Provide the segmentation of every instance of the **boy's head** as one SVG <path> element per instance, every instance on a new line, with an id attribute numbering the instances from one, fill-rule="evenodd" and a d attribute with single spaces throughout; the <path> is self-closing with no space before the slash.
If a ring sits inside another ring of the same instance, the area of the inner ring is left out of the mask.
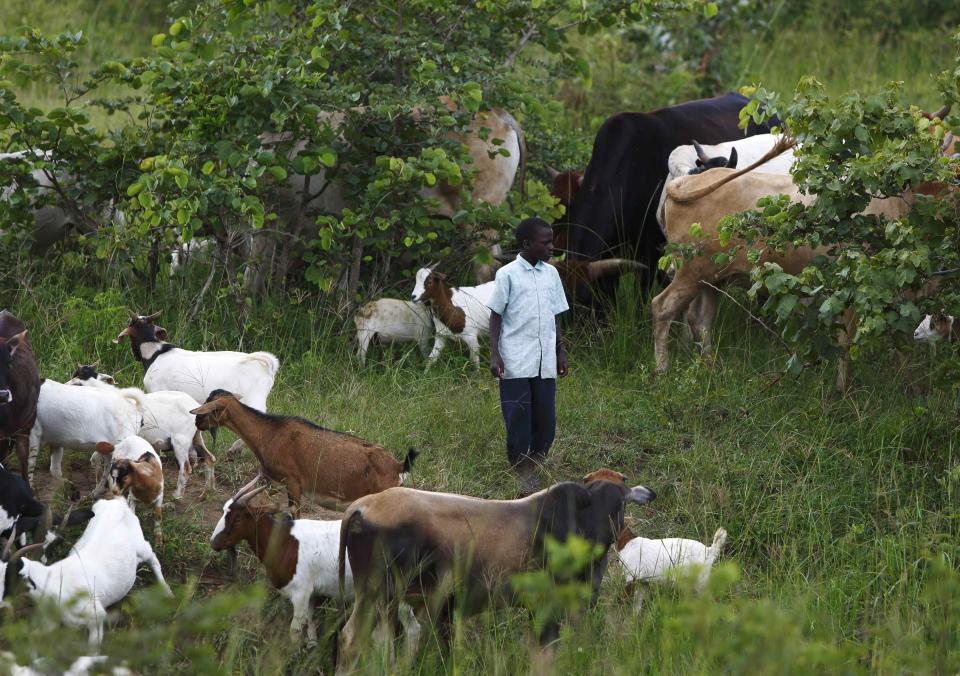
<path id="1" fill-rule="evenodd" d="M 537 261 L 547 261 L 553 254 L 553 230 L 551 225 L 542 219 L 538 218 L 528 218 L 520 222 L 515 231 L 515 236 L 517 244 L 527 259 Z"/>

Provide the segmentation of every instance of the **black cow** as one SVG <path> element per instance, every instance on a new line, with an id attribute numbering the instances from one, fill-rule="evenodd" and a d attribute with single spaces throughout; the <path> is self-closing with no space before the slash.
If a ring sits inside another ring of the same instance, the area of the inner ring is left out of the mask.
<path id="1" fill-rule="evenodd" d="M 29 435 L 36 419 L 37 405 L 41 383 L 33 353 L 26 337 L 27 332 L 22 321 L 4 309 L 0 314 L 0 462 L 13 444 L 20 460 L 22 476 L 28 480 Z"/>
<path id="2" fill-rule="evenodd" d="M 770 131 L 770 126 L 749 124 L 746 133 L 738 127 L 739 111 L 749 102 L 745 97 L 731 92 L 718 97 L 693 101 L 645 113 L 619 113 L 607 119 L 597 133 L 590 161 L 565 223 L 558 224 L 558 245 L 576 256 L 592 260 L 616 256 L 633 258 L 645 264 L 648 270 L 655 270 L 665 239 L 655 217 L 664 180 L 668 172 L 667 161 L 672 150 L 696 139 L 701 143 L 714 144 Z M 578 300 L 584 302 L 586 287 L 578 289 Z"/>

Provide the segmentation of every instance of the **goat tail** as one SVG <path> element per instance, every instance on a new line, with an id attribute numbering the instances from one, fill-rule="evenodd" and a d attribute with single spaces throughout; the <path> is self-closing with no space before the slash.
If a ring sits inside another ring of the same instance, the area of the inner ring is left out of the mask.
<path id="1" fill-rule="evenodd" d="M 137 409 L 141 412 L 146 411 L 146 402 L 143 390 L 134 387 L 117 389 L 117 391 L 121 396 L 133 402 Z"/>
<path id="2" fill-rule="evenodd" d="M 248 360 L 257 361 L 264 365 L 267 369 L 271 378 L 275 377 L 280 367 L 280 362 L 278 358 L 271 353 L 263 351 L 247 354 Z"/>
<path id="3" fill-rule="evenodd" d="M 408 451 L 403 463 L 402 469 L 402 473 L 409 473 L 412 469 L 415 460 L 419 454 L 413 447 L 409 447 Z"/>
<path id="4" fill-rule="evenodd" d="M 346 596 L 345 583 L 346 561 L 348 540 L 350 531 L 356 519 L 362 518 L 362 512 L 358 508 L 342 520 L 338 553 L 338 580 L 339 596 L 342 607 L 345 607 Z"/>
<path id="5" fill-rule="evenodd" d="M 715 560 L 724 547 L 727 537 L 727 531 L 721 527 L 716 530 L 708 553 L 709 565 L 712 565 Z"/>
<path id="6" fill-rule="evenodd" d="M 678 203 L 689 203 L 697 200 L 713 192 L 729 182 L 767 162 L 797 145 L 796 139 L 784 134 L 765 155 L 747 167 L 733 172 L 713 183 L 684 192 L 684 181 L 677 179 L 666 187 L 668 199 Z M 713 172 L 706 172 L 700 175 L 709 175 Z"/>

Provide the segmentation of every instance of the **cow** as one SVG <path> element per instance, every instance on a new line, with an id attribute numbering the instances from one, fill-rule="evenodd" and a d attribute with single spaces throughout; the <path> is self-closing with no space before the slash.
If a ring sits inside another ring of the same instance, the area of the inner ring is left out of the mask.
<path id="1" fill-rule="evenodd" d="M 516 177 L 522 194 L 524 189 L 527 151 L 525 137 L 517 120 L 506 110 L 496 108 L 476 113 L 464 134 L 453 134 L 452 138 L 464 144 L 471 161 L 467 169 L 473 172 L 472 200 L 496 206 L 505 202 Z M 323 213 L 338 216 L 349 205 L 344 186 L 321 168 L 318 173 L 310 176 L 291 174 L 287 177 L 287 184 L 279 197 L 278 214 L 299 235 L 298 216 L 305 193 L 308 198 L 302 210 L 309 214 Z M 421 196 L 434 200 L 433 216 L 451 218 L 462 208 L 461 187 L 438 182 L 433 186 L 422 188 Z M 319 119 L 336 129 L 343 126 L 347 112 L 321 112 Z M 261 134 L 261 143 L 267 148 L 291 141 L 290 133 Z M 254 249 L 258 257 L 266 261 L 269 244 L 265 238 L 258 236 Z M 491 281 L 495 269 L 491 266 L 478 266 L 477 271 L 478 282 Z M 481 241 L 497 252 L 495 231 L 479 232 Z M 307 141 L 296 141 L 287 155 L 291 160 L 306 148 Z M 458 107 L 447 97 L 440 97 L 441 104 L 453 113 Z M 411 114 L 415 119 L 422 114 L 416 107 Z M 353 108 L 352 112 L 363 112 L 364 108 Z"/>
<path id="2" fill-rule="evenodd" d="M 668 171 L 667 161 L 672 149 L 697 139 L 700 143 L 713 144 L 770 131 L 771 126 L 779 123 L 775 118 L 767 124 L 749 124 L 745 132 L 738 127 L 739 111 L 749 102 L 745 97 L 732 92 L 717 97 L 693 101 L 644 113 L 619 113 L 607 119 L 598 131 L 582 183 L 565 221 L 556 225 L 565 234 L 566 248 L 572 254 L 592 261 L 621 253 L 646 265 L 648 270 L 655 270 L 665 238 L 657 223 L 656 213 L 661 191 Z M 578 300 L 582 302 L 590 296 L 585 286 L 578 288 Z"/>
<path id="3" fill-rule="evenodd" d="M 13 445 L 21 464 L 21 473 L 24 479 L 29 478 L 29 436 L 37 416 L 37 405 L 41 382 L 32 350 L 27 338 L 27 331 L 22 321 L 6 310 L 0 312 L 0 446 L 0 462 Z"/>

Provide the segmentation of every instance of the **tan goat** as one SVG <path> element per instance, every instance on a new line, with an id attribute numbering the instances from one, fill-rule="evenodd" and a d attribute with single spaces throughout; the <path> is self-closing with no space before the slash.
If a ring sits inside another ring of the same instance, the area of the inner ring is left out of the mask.
<path id="1" fill-rule="evenodd" d="M 203 405 L 191 411 L 195 416 L 198 429 L 209 430 L 222 426 L 236 433 L 251 449 L 261 464 L 263 477 L 286 484 L 290 505 L 293 509 L 295 517 L 299 518 L 302 493 L 310 494 L 323 503 L 341 507 L 361 497 L 400 485 L 411 468 L 417 453 L 411 447 L 402 463 L 393 458 L 385 448 L 349 434 L 328 429 L 302 418 L 267 414 L 242 404 L 237 396 L 224 390 L 214 390 Z"/>

